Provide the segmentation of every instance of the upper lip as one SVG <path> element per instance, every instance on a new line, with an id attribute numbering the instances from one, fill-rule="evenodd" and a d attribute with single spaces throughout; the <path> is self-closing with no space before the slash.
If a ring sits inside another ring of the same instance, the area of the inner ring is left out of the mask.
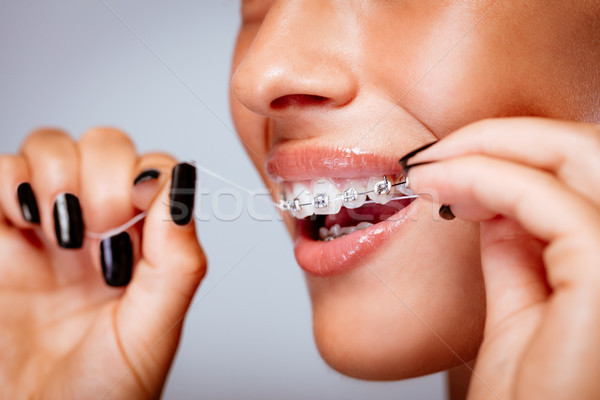
<path id="1" fill-rule="evenodd" d="M 371 151 L 358 148 L 321 146 L 308 146 L 294 145 L 288 142 L 279 144 L 272 148 L 267 156 L 266 165 L 267 174 L 274 180 L 279 179 L 290 181 L 308 180 L 318 178 L 355 178 L 369 176 L 375 176 L 383 174 L 398 174 L 403 170 L 398 163 L 400 157 L 396 155 L 377 154 Z"/>

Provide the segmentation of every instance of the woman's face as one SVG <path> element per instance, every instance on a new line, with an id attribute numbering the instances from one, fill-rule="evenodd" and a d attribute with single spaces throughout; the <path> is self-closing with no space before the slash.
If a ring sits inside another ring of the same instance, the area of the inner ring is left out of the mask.
<path id="1" fill-rule="evenodd" d="M 311 202 L 318 193 L 335 194 L 352 185 L 369 189 L 385 175 L 392 182 L 402 181 L 397 159 L 420 145 L 434 141 L 471 122 L 488 117 L 531 115 L 580 120 L 598 119 L 599 76 L 598 71 L 599 1 L 549 1 L 329 0 L 247 0 L 242 5 L 243 24 L 240 29 L 232 68 L 231 105 L 236 128 L 253 162 L 278 202 L 280 190 L 274 181 L 283 181 L 286 200 L 300 199 Z M 478 251 L 478 226 L 467 222 L 441 220 L 427 196 L 415 200 L 342 209 L 340 214 L 299 220 L 286 213 L 286 223 L 295 242 L 295 256 L 306 274 L 313 307 L 315 339 L 322 356 L 333 367 L 347 375 L 369 379 L 393 379 L 409 377 L 445 369 L 475 357 L 481 339 L 485 315 L 485 298 Z M 327 228 L 323 236 L 331 239 L 334 225 L 355 226 L 365 219 L 374 225 L 331 240 L 320 240 L 319 227 Z M 320 211 L 311 206 L 304 207 L 304 212 L 336 212 L 332 204 Z"/>

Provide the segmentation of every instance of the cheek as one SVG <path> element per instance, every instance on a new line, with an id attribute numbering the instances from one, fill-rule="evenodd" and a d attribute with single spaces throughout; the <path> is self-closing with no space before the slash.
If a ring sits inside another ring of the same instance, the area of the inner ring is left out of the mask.
<path id="1" fill-rule="evenodd" d="M 476 225 L 459 222 L 443 225 L 433 222 L 414 227 L 411 237 L 382 250 L 367 265 L 342 276 L 327 278 L 308 277 L 313 307 L 314 334 L 321 355 L 333 368 L 345 374 L 363 379 L 381 380 L 402 379 L 444 370 L 461 363 L 457 356 L 466 361 L 474 358 L 481 341 L 485 316 L 485 297 L 479 261 L 478 244 L 478 231 Z"/>
<path id="2" fill-rule="evenodd" d="M 378 61 L 365 64 L 369 80 L 386 90 L 392 98 L 399 99 L 398 104 L 424 123 L 440 138 L 473 121 L 486 118 L 525 115 L 564 119 L 593 120 L 598 111 L 598 96 L 600 84 L 597 65 L 600 57 L 597 42 L 591 39 L 598 36 L 597 1 L 593 11 L 586 11 L 585 6 L 575 7 L 570 3 L 534 1 L 528 2 L 502 1 L 490 9 L 490 2 L 447 2 L 448 6 L 426 7 L 405 14 L 380 17 L 396 19 L 396 25 L 389 21 L 378 26 L 395 26 L 385 31 L 373 27 L 365 37 L 364 46 L 379 56 L 372 58 Z"/>

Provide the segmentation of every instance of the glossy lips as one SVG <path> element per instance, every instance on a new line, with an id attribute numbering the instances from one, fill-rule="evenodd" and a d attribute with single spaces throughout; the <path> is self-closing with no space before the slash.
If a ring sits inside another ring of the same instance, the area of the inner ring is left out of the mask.
<path id="1" fill-rule="evenodd" d="M 386 205 L 374 204 L 368 206 L 375 208 L 370 210 L 367 206 L 352 210 L 343 210 L 340 214 L 332 216 L 323 216 L 297 220 L 296 225 L 295 256 L 300 266 L 312 275 L 327 276 L 343 272 L 362 265 L 371 255 L 375 251 L 394 235 L 400 232 L 416 211 L 415 205 L 419 203 L 413 199 L 406 199 L 392 202 Z M 326 234 L 328 236 L 337 236 L 328 240 L 319 237 Z M 327 234 L 320 227 L 328 229 Z M 343 215 L 350 212 L 354 215 Z M 345 227 L 347 232 L 342 232 Z M 353 226 L 359 228 L 353 230 Z M 354 214 L 358 212 L 363 214 Z"/>
<path id="2" fill-rule="evenodd" d="M 313 275 L 326 276 L 343 272 L 361 265 L 361 260 L 366 260 L 380 246 L 393 235 L 401 230 L 416 208 L 411 205 L 419 203 L 413 199 L 395 200 L 386 203 L 390 199 L 382 198 L 376 203 L 364 204 L 364 196 L 354 207 L 343 207 L 321 215 L 309 211 L 296 217 L 311 217 L 295 220 L 295 253 L 298 263 L 304 270 Z M 339 183 L 333 191 L 342 195 L 345 191 L 344 182 L 359 181 L 356 187 L 363 186 L 367 189 L 383 180 L 384 175 L 395 181 L 402 172 L 402 168 L 398 163 L 398 158 L 379 154 L 373 154 L 363 151 L 340 148 L 329 148 L 301 147 L 291 144 L 276 146 L 267 159 L 267 172 L 277 179 L 289 182 L 288 190 L 301 201 L 312 202 L 313 207 L 321 200 L 318 195 L 328 193 L 326 189 L 320 192 L 312 188 L 304 188 L 297 182 L 310 181 L 315 183 L 323 179 Z M 376 177 L 377 182 L 367 177 Z"/>

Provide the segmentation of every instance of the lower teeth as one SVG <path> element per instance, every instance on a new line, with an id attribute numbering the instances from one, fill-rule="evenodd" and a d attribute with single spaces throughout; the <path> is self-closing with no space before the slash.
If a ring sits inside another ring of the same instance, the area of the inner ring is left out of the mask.
<path id="1" fill-rule="evenodd" d="M 321 227 L 319 230 L 319 238 L 323 241 L 329 241 L 334 239 L 339 238 L 356 231 L 366 229 L 374 224 L 367 222 L 360 222 L 357 226 L 342 227 L 338 224 L 333 225 L 331 228 Z"/>

